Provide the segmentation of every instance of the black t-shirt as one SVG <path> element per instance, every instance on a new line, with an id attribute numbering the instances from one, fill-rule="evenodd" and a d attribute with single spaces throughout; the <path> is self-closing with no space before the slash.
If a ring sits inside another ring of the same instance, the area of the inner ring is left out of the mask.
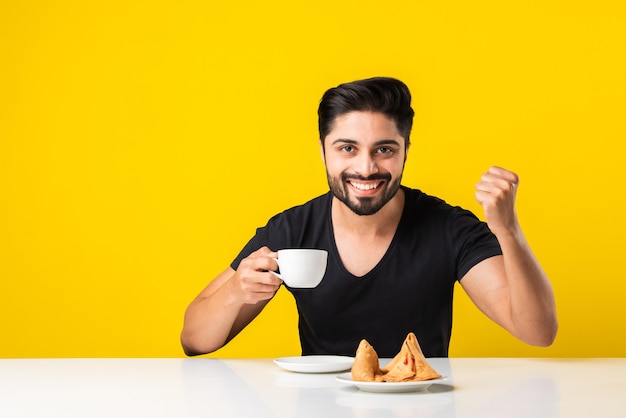
<path id="1" fill-rule="evenodd" d="M 301 205 L 287 210 L 271 218 L 266 226 L 259 229 L 230 266 L 236 270 L 241 260 L 264 245 L 275 251 L 288 248 L 317 248 L 328 250 L 328 263 L 326 273 L 321 283 L 314 289 L 286 288 L 294 295 L 299 315 L 299 332 L 303 355 L 321 354 L 354 355 L 361 339 L 367 339 L 381 357 L 394 357 L 408 333 L 414 332 L 426 357 L 447 357 L 452 325 L 452 304 L 454 284 L 464 276 L 474 265 L 487 258 L 502 254 L 497 240 L 485 224 L 470 212 L 414 189 L 403 187 L 405 194 L 405 206 L 398 228 L 386 253 L 376 266 L 364 276 L 357 277 L 348 272 L 341 262 L 334 238 L 331 216 L 332 196 L 330 192 Z"/>

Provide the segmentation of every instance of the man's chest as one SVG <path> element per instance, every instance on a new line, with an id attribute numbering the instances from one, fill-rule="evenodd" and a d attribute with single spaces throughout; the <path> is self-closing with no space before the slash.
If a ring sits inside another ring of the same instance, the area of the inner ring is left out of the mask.
<path id="1" fill-rule="evenodd" d="M 393 238 L 393 233 L 388 236 L 377 237 L 374 239 L 366 239 L 359 237 L 345 234 L 340 236 L 336 236 L 335 239 L 340 259 L 346 270 L 357 277 L 362 277 L 372 270 L 381 260 L 387 252 Z"/>

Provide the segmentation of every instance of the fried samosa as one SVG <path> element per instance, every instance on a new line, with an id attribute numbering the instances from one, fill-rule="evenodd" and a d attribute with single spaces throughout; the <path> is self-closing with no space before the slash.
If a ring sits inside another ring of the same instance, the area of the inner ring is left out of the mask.
<path id="1" fill-rule="evenodd" d="M 400 382 L 421 381 L 435 379 L 441 377 L 427 362 L 420 348 L 416 337 L 413 333 L 409 333 L 403 343 L 399 353 L 393 358 L 387 366 L 380 368 L 378 355 L 372 346 L 365 340 L 361 341 L 357 350 L 351 372 L 353 380 L 357 381 L 376 382 Z"/>
<path id="2" fill-rule="evenodd" d="M 435 379 L 441 377 L 427 362 L 420 347 L 416 337 L 413 333 L 409 333 L 404 342 L 399 353 L 394 357 L 388 365 L 381 369 L 384 381 L 393 382 L 420 381 Z"/>
<path id="3" fill-rule="evenodd" d="M 379 359 L 377 354 L 373 347 L 364 339 L 359 344 L 352 367 L 351 372 L 353 380 L 358 381 L 372 382 L 375 381 L 381 381 L 382 375 L 379 365 Z"/>

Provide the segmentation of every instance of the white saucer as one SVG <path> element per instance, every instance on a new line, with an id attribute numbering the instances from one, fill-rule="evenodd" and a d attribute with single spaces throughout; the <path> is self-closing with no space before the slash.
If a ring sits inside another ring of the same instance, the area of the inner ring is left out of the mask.
<path id="1" fill-rule="evenodd" d="M 352 378 L 351 373 L 344 373 L 337 376 L 336 379 L 343 383 L 348 383 L 357 386 L 360 390 L 368 392 L 389 393 L 399 393 L 423 391 L 433 384 L 439 383 L 446 380 L 446 377 L 422 381 L 410 382 L 370 382 L 354 381 Z"/>
<path id="2" fill-rule="evenodd" d="M 274 359 L 274 362 L 280 367 L 286 370 L 303 373 L 322 373 L 339 372 L 351 369 L 354 359 L 353 357 L 330 355 L 311 355 L 309 356 L 286 357 Z"/>

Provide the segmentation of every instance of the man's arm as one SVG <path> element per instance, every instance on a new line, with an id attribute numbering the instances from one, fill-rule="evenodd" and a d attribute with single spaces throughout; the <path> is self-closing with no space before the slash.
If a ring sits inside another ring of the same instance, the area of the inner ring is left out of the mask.
<path id="1" fill-rule="evenodd" d="M 502 249 L 503 255 L 486 259 L 472 268 L 460 281 L 464 289 L 480 310 L 519 339 L 531 345 L 548 346 L 554 341 L 558 328 L 558 324 L 553 290 L 548 278 L 527 243 L 520 226 L 515 211 L 515 196 L 519 181 L 516 174 L 498 167 L 492 167 L 483 176 L 477 185 L 476 198 L 484 208 L 487 224 L 496 236 Z"/>
<path id="2" fill-rule="evenodd" d="M 235 336 L 259 314 L 279 288 L 282 281 L 267 271 L 277 269 L 276 259 L 277 254 L 264 247 L 242 260 L 236 272 L 230 267 L 216 277 L 191 303 L 185 313 L 183 329 L 181 335 L 181 343 L 186 355 L 198 355 L 212 352 L 222 347 Z"/>

